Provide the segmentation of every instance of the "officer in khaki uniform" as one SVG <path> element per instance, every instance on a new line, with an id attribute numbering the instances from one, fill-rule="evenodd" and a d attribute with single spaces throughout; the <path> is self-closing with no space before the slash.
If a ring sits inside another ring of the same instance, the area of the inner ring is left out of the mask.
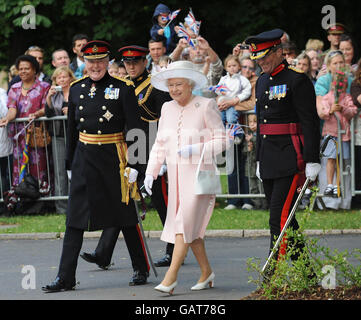
<path id="1" fill-rule="evenodd" d="M 283 31 L 277 28 L 246 39 L 246 43 L 250 45 L 251 58 L 257 62 L 263 71 L 256 84 L 257 141 L 256 149 L 257 175 L 263 182 L 264 189 L 270 210 L 270 217 L 269 221 L 271 237 L 270 244 L 270 251 L 273 247 L 275 239 L 277 239 L 287 219 L 297 195 L 298 187 L 303 184 L 305 176 L 315 180 L 320 169 L 319 158 L 320 130 L 319 118 L 317 114 L 315 93 L 312 83 L 306 75 L 301 71 L 289 66 L 282 53 L 281 39 Z M 279 253 L 284 255 L 286 248 L 286 241 L 281 243 Z M 294 217 L 290 225 L 294 229 L 298 229 L 298 223 Z M 293 239 L 289 239 L 288 243 L 292 243 Z M 296 244 L 302 248 L 303 244 Z"/>
<path id="2" fill-rule="evenodd" d="M 138 221 L 133 199 L 139 199 L 136 182 L 139 165 L 134 165 L 132 169 L 127 162 L 127 145 L 125 141 L 125 132 L 134 129 L 141 129 L 139 121 L 139 115 L 132 82 L 113 78 L 106 72 L 109 61 L 110 46 L 107 42 L 94 40 L 89 42 L 82 48 L 86 62 L 86 67 L 89 76 L 83 78 L 76 81 L 71 85 L 69 97 L 67 144 L 67 155 L 66 162 L 67 170 L 71 170 L 71 181 L 66 224 L 66 230 L 63 242 L 63 247 L 58 274 L 54 282 L 42 288 L 45 292 L 54 292 L 73 289 L 76 283 L 75 276 L 78 258 L 82 243 L 84 230 L 91 231 L 114 227 L 119 227 L 122 231 L 132 262 L 134 274 L 130 284 L 144 284 L 149 274 L 149 265 L 138 225 Z"/>
<path id="3" fill-rule="evenodd" d="M 139 174 L 140 178 L 139 181 L 143 181 L 146 167 L 146 163 L 149 157 L 149 152 L 156 136 L 157 125 L 160 115 L 162 105 L 166 102 L 171 100 L 168 92 L 164 92 L 156 89 L 150 84 L 151 76 L 146 68 L 147 61 L 145 56 L 149 53 L 148 49 L 140 46 L 132 45 L 118 49 L 119 53 L 128 73 L 127 79 L 133 81 L 135 88 L 135 93 L 138 103 L 138 110 L 140 114 L 140 120 L 145 127 L 145 134 L 147 142 L 146 151 L 146 162 L 143 164 Z M 120 228 L 109 228 L 103 231 L 95 251 L 91 253 L 83 252 L 80 256 L 85 260 L 91 263 L 95 263 L 101 268 L 106 270 L 110 264 L 112 255 L 120 232 Z M 158 213 L 163 225 L 165 223 L 167 208 L 167 188 L 164 175 L 154 181 L 151 199 Z M 158 267 L 170 265 L 174 244 L 168 243 L 166 247 L 166 255 L 154 264 Z"/>

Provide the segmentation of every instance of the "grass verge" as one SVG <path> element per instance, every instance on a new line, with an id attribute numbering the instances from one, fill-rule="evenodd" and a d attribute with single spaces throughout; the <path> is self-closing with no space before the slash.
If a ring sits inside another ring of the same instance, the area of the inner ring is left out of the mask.
<path id="1" fill-rule="evenodd" d="M 50 232 L 61 232 L 65 231 L 65 215 L 49 214 L 44 215 L 31 215 L 27 216 L 1 217 L 0 216 L 0 233 L 27 233 Z M 208 226 L 208 230 L 229 229 L 245 229 L 249 230 L 256 229 L 268 229 L 269 212 L 265 211 L 227 210 L 216 208 Z M 305 225 L 305 229 L 319 229 L 323 230 L 340 229 L 361 229 L 361 210 L 348 210 L 346 211 L 316 211 L 312 212 Z M 145 230 L 162 230 L 162 224 L 155 210 L 150 210 L 147 214 L 146 218 L 143 224 Z M 296 218 L 301 219 L 304 213 L 303 211 L 296 212 Z M 3 225 L 17 225 L 12 228 L 1 228 Z"/>

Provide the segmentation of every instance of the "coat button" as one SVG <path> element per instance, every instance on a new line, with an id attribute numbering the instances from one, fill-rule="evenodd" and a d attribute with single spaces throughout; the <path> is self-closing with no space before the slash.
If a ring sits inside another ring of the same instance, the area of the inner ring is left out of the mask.
<path id="1" fill-rule="evenodd" d="M 271 78 L 270 76 L 270 80 L 273 80 L 272 76 Z"/>
<path id="2" fill-rule="evenodd" d="M 80 86 L 84 88 L 85 86 L 85 84 L 83 84 Z"/>
<path id="3" fill-rule="evenodd" d="M 268 136 L 264 135 L 263 134 L 263 138 L 266 138 Z"/>
<path id="4" fill-rule="evenodd" d="M 265 105 L 265 109 L 268 109 L 268 107 L 269 106 Z"/>
<path id="5" fill-rule="evenodd" d="M 80 122 L 84 122 L 85 121 L 84 118 L 80 118 Z"/>
<path id="6" fill-rule="evenodd" d="M 99 118 L 99 122 L 103 122 L 104 121 L 103 118 Z"/>
<path id="7" fill-rule="evenodd" d="M 102 106 L 102 110 L 106 110 L 107 109 L 106 106 Z"/>
<path id="8" fill-rule="evenodd" d="M 99 130 L 98 131 L 97 133 L 99 134 L 99 135 L 103 133 Z"/>
<path id="9" fill-rule="evenodd" d="M 268 122 L 266 121 L 268 120 L 264 119 L 264 123 Z"/>
<path id="10" fill-rule="evenodd" d="M 84 97 L 84 95 L 80 95 L 80 98 L 83 99 Z"/>
<path id="11" fill-rule="evenodd" d="M 99 142 L 98 141 L 98 145 L 101 145 L 103 143 Z"/>
<path id="12" fill-rule="evenodd" d="M 79 106 L 79 110 L 83 110 L 83 106 Z"/>
<path id="13" fill-rule="evenodd" d="M 83 130 L 83 133 L 86 133 L 86 130 Z"/>

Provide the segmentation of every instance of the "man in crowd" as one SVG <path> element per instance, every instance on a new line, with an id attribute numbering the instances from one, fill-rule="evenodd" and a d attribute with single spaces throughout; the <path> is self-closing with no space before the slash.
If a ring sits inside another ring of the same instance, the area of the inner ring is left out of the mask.
<path id="1" fill-rule="evenodd" d="M 84 34 L 77 34 L 73 37 L 72 42 L 72 49 L 74 54 L 76 55 L 73 60 L 70 64 L 70 68 L 73 72 L 76 78 L 80 79 L 83 75 L 83 71 L 85 66 L 84 56 L 83 58 L 83 53 L 81 50 L 84 45 L 89 41 L 88 36 Z"/>
<path id="2" fill-rule="evenodd" d="M 63 242 L 63 248 L 57 278 L 50 284 L 45 286 L 41 289 L 46 292 L 55 292 L 74 289 L 76 282 L 76 268 L 85 230 L 91 231 L 117 227 L 121 228 L 131 258 L 134 274 L 128 285 L 145 284 L 149 273 L 149 267 L 142 237 L 139 228 L 136 210 L 131 190 L 137 190 L 137 178 L 139 166 L 136 162 L 131 169 L 130 164 L 135 162 L 133 158 L 127 156 L 127 148 L 125 138 L 125 130 L 144 129 L 140 126 L 138 105 L 135 95 L 133 82 L 126 80 L 116 79 L 110 76 L 107 71 L 109 63 L 110 46 L 107 42 L 95 40 L 87 43 L 82 49 L 85 59 L 88 76 L 72 83 L 69 96 L 66 167 L 69 171 L 68 175 L 71 180 L 65 234 Z M 135 198 L 139 198 L 139 194 L 135 193 Z"/>
<path id="3" fill-rule="evenodd" d="M 166 54 L 166 47 L 163 41 L 151 39 L 148 43 L 149 53 L 147 57 L 148 61 L 147 68 L 150 73 L 153 69 L 153 65 L 158 65 L 159 63 L 159 58 L 164 55 Z"/>
<path id="4" fill-rule="evenodd" d="M 62 66 L 68 66 L 69 68 L 70 63 L 70 59 L 67 51 L 63 49 L 56 49 L 52 54 L 52 64 L 54 68 L 56 68 Z"/>
<path id="5" fill-rule="evenodd" d="M 171 99 L 168 93 L 157 90 L 150 83 L 151 76 L 146 69 L 147 61 L 146 56 L 149 51 L 147 48 L 136 46 L 127 46 L 119 49 L 122 62 L 123 60 L 129 78 L 134 82 L 135 88 L 135 94 L 137 98 L 140 115 L 140 120 L 146 127 L 146 160 L 140 173 L 140 177 L 139 181 L 143 181 L 145 176 L 146 164 L 149 156 L 149 152 L 154 142 L 158 122 L 161 112 L 162 105 Z M 80 257 L 91 263 L 96 263 L 101 269 L 107 269 L 111 262 L 111 258 L 120 232 L 120 228 L 110 228 L 103 231 L 96 249 L 93 253 L 82 253 Z M 152 202 L 158 213 L 163 225 L 166 219 L 167 205 L 166 183 L 163 174 L 166 170 L 164 165 L 159 177 L 153 182 L 153 192 L 151 196 Z M 168 243 L 166 247 L 166 255 L 154 264 L 158 267 L 169 266 L 171 261 L 174 244 Z"/>
<path id="6" fill-rule="evenodd" d="M 274 244 L 281 232 L 297 195 L 297 190 L 304 182 L 304 175 L 314 181 L 320 169 L 319 158 L 319 146 L 320 142 L 319 119 L 316 109 L 316 100 L 315 93 L 311 80 L 302 72 L 298 71 L 289 65 L 283 56 L 281 40 L 283 33 L 279 28 L 246 38 L 246 43 L 250 45 L 252 59 L 257 61 L 263 72 L 256 84 L 257 141 L 256 151 L 257 169 L 257 177 L 262 180 L 266 197 L 270 210 L 270 217 L 269 221 L 271 237 L 270 242 L 270 253 L 273 248 Z M 275 256 L 276 261 L 279 255 L 285 254 L 286 243 L 284 238 L 278 252 Z M 287 243 L 302 249 L 304 245 L 295 239 L 288 239 Z M 294 216 L 289 226 L 295 230 L 300 228 Z"/>

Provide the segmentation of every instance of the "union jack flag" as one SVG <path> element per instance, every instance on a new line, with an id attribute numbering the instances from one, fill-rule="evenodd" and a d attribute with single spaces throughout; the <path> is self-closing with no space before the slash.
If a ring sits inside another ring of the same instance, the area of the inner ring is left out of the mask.
<path id="1" fill-rule="evenodd" d="M 229 137 L 235 137 L 237 135 L 244 134 L 244 130 L 243 130 L 241 125 L 239 124 L 227 124 L 226 128 L 226 132 L 227 132 Z"/>
<path id="2" fill-rule="evenodd" d="M 230 91 L 229 90 L 229 88 L 225 85 L 215 85 L 217 86 L 213 86 L 209 87 L 209 90 L 218 94 L 221 93 Z"/>
<path id="3" fill-rule="evenodd" d="M 181 10 L 182 9 L 179 9 L 174 11 L 170 14 L 169 15 L 169 20 L 171 21 L 175 19 Z"/>
<path id="4" fill-rule="evenodd" d="M 189 45 L 191 45 L 194 49 L 194 45 L 192 41 L 191 42 L 191 37 L 187 31 L 185 27 L 182 23 L 179 23 L 179 27 L 178 30 L 177 35 L 182 38 L 182 37 L 185 38 Z"/>
<path id="5" fill-rule="evenodd" d="M 191 8 L 188 14 L 185 18 L 185 22 L 189 27 L 192 31 L 194 33 L 197 35 L 199 35 L 200 25 L 201 25 L 201 21 L 196 21 L 196 20 Z"/>

